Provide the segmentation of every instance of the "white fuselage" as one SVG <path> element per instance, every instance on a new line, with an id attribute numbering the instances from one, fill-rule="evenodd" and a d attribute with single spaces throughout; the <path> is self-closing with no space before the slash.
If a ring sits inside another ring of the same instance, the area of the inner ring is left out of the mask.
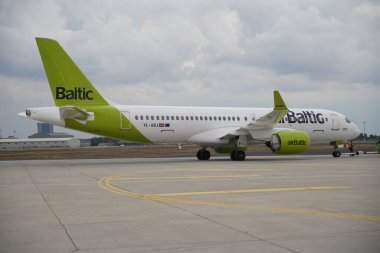
<path id="1" fill-rule="evenodd" d="M 287 129 L 300 130 L 307 133 L 312 143 L 342 141 L 352 140 L 358 136 L 360 132 L 357 126 L 342 114 L 334 111 L 321 109 L 290 109 L 286 116 L 272 128 L 264 129 L 251 129 L 250 125 L 264 115 L 269 113 L 274 109 L 268 108 L 247 108 L 225 107 L 189 107 L 167 106 L 131 106 L 114 104 L 113 106 L 120 111 L 120 128 L 116 130 L 122 130 L 121 139 L 126 139 L 133 126 L 147 138 L 151 143 L 192 143 L 207 146 L 227 146 L 234 136 L 247 135 L 247 144 L 261 143 L 269 140 L 273 134 Z M 27 116 L 33 119 L 50 123 L 67 128 L 59 107 L 41 107 L 27 109 Z M 121 115 L 125 116 L 129 120 L 123 122 Z M 229 139 L 220 137 L 231 135 Z M 95 112 L 94 119 L 98 118 Z"/>
<path id="2" fill-rule="evenodd" d="M 248 125 L 264 115 L 272 111 L 272 108 L 246 108 L 224 107 L 188 107 L 166 106 L 129 106 L 117 105 L 116 107 L 128 118 L 134 126 L 153 142 L 191 143 L 217 145 L 225 145 L 227 140 L 215 140 L 213 134 L 218 133 L 217 136 L 228 129 L 232 132 Z M 343 115 L 334 111 L 319 109 L 289 109 L 289 113 L 270 131 L 266 135 L 265 131 L 254 131 L 250 132 L 253 139 L 250 143 L 254 143 L 254 140 L 268 140 L 276 129 L 285 128 L 305 131 L 309 136 L 311 142 L 327 142 L 339 140 L 349 140 L 355 138 L 359 133 L 358 127 Z"/>

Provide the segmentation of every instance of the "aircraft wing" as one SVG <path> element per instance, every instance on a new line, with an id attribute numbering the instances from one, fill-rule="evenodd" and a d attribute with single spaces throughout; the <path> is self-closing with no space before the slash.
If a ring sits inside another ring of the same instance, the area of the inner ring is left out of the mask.
<path id="1" fill-rule="evenodd" d="M 278 91 L 274 91 L 274 107 L 272 111 L 271 112 L 267 114 L 262 116 L 253 122 L 244 127 L 246 129 L 271 129 L 287 114 L 288 110 L 287 106 L 285 104 L 279 92 Z"/>
<path id="2" fill-rule="evenodd" d="M 288 109 L 283 100 L 279 92 L 274 90 L 274 107 L 272 111 L 264 115 L 252 122 L 242 127 L 231 132 L 229 132 L 219 138 L 220 139 L 230 139 L 237 136 L 246 135 L 251 135 L 252 138 L 263 138 L 263 136 L 271 135 L 273 132 L 273 127 L 288 113 Z"/>

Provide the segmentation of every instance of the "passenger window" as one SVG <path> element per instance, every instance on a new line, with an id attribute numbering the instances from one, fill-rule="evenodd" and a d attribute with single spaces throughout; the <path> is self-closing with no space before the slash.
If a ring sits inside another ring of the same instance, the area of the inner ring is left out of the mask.
<path id="1" fill-rule="evenodd" d="M 154 116 L 151 116 L 151 120 L 154 120 Z"/>
<path id="2" fill-rule="evenodd" d="M 244 117 L 245 121 L 249 120 L 247 118 L 247 117 Z"/>
<path id="3" fill-rule="evenodd" d="M 163 116 L 161 116 L 161 120 L 164 120 L 166 118 Z"/>
<path id="4" fill-rule="evenodd" d="M 184 120 L 184 116 L 181 116 L 181 120 Z"/>
<path id="5" fill-rule="evenodd" d="M 240 117 L 237 117 L 237 121 L 240 121 Z"/>
<path id="6" fill-rule="evenodd" d="M 146 120 L 149 120 L 149 116 L 147 114 L 146 116 Z"/>
<path id="7" fill-rule="evenodd" d="M 143 116 L 141 115 L 140 114 L 140 119 L 143 120 Z"/>
<path id="8" fill-rule="evenodd" d="M 226 119 L 225 115 L 224 117 L 223 115 L 223 121 L 227 120 Z"/>
<path id="9" fill-rule="evenodd" d="M 170 120 L 170 117 L 168 116 L 166 116 L 166 120 Z"/>
<path id="10" fill-rule="evenodd" d="M 136 115 L 135 114 L 135 119 L 138 120 L 138 116 Z"/>
<path id="11" fill-rule="evenodd" d="M 199 117 L 202 122 L 203 118 L 203 117 L 201 116 Z"/>
<path id="12" fill-rule="evenodd" d="M 207 117 L 206 115 L 204 118 L 206 122 L 208 118 Z"/>
<path id="13" fill-rule="evenodd" d="M 171 120 L 174 120 L 174 116 L 171 116 Z"/>
<path id="14" fill-rule="evenodd" d="M 159 120 L 161 118 L 158 116 L 156 116 L 156 120 Z"/>
<path id="15" fill-rule="evenodd" d="M 218 120 L 217 119 L 216 115 L 215 117 L 214 115 L 214 121 Z"/>
<path id="16" fill-rule="evenodd" d="M 179 120 L 179 116 L 176 116 L 176 120 Z"/>
<path id="17" fill-rule="evenodd" d="M 228 121 L 232 120 L 231 119 L 229 115 L 228 117 Z"/>
<path id="18" fill-rule="evenodd" d="M 195 120 L 198 120 L 198 116 L 195 116 Z"/>
<path id="19" fill-rule="evenodd" d="M 186 121 L 190 120 L 189 119 L 188 115 L 187 117 L 186 115 Z"/>
<path id="20" fill-rule="evenodd" d="M 221 116 L 220 117 L 219 115 L 218 120 L 221 121 Z"/>
<path id="21" fill-rule="evenodd" d="M 190 116 L 190 120 L 193 121 L 193 116 Z"/>
<path id="22" fill-rule="evenodd" d="M 235 121 L 235 117 L 232 117 L 232 120 Z"/>

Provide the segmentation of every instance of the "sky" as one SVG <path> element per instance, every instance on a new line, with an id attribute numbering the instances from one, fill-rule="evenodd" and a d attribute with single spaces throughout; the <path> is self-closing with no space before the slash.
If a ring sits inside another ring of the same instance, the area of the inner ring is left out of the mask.
<path id="1" fill-rule="evenodd" d="M 380 135 L 380 1 L 281 0 L 277 1 L 258 0 L 182 1 L 83 1 L 79 0 L 57 1 L 34 0 L 28 1 L 0 0 L 0 127 L 2 137 L 12 135 L 16 130 L 16 137 L 26 137 L 37 131 L 36 122 L 16 115 L 29 107 L 54 106 L 53 100 L 34 38 L 47 37 L 57 40 L 90 80 L 105 97 L 120 104 L 141 105 L 220 106 L 249 107 L 273 107 L 273 90 L 279 90 L 289 108 L 319 108 L 335 110 L 348 116 L 362 129 L 365 120 L 366 133 Z M 80 137 L 91 137 L 77 132 L 56 127 L 54 131 L 73 133 Z"/>

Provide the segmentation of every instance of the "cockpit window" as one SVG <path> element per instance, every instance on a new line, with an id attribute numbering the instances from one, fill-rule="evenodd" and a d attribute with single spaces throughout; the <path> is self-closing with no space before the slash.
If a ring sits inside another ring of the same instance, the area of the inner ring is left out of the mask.
<path id="1" fill-rule="evenodd" d="M 349 118 L 345 117 L 345 121 L 348 123 L 351 123 L 351 120 Z"/>

